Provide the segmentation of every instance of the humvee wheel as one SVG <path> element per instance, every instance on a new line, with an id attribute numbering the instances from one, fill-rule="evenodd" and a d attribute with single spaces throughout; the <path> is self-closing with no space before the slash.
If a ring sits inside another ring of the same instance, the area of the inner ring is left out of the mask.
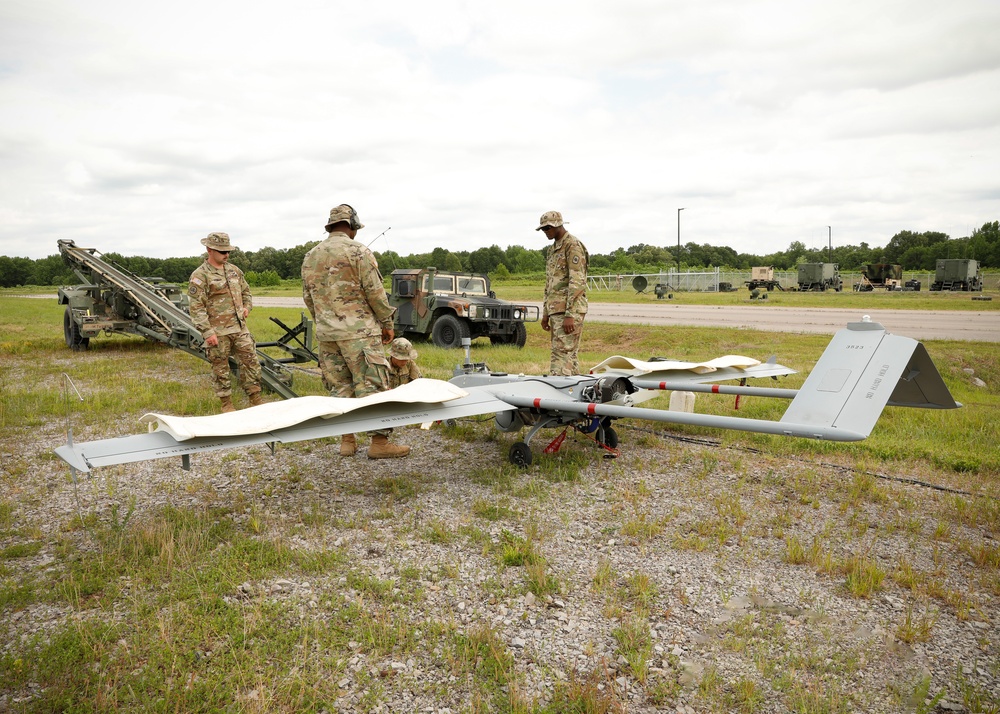
<path id="1" fill-rule="evenodd" d="M 64 335 L 67 346 L 74 350 L 84 350 L 88 349 L 89 343 L 89 338 L 86 338 L 81 335 L 78 325 L 73 321 L 71 308 L 67 306 L 64 315 Z"/>
<path id="2" fill-rule="evenodd" d="M 532 459 L 532 453 L 530 448 L 525 442 L 516 442 L 511 447 L 509 451 L 509 461 L 516 466 L 523 468 L 530 466 Z"/>
<path id="3" fill-rule="evenodd" d="M 527 332 L 526 325 L 522 322 L 516 324 L 515 334 L 511 343 L 512 344 L 519 348 L 523 348 L 526 344 Z"/>
<path id="4" fill-rule="evenodd" d="M 432 331 L 432 341 L 436 346 L 444 348 L 460 348 L 462 339 L 470 337 L 470 331 L 468 323 L 452 315 L 445 314 L 439 317 L 435 322 Z"/>

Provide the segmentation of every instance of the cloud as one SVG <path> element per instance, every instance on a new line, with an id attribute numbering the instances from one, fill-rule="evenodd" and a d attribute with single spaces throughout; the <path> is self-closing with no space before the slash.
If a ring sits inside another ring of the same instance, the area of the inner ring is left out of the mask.
<path id="1" fill-rule="evenodd" d="M 998 216 L 1000 183 L 995 170 L 1000 149 L 1000 47 L 992 39 L 1000 9 L 993 1 L 913 2 L 726 0 L 698 4 L 649 0 L 486 3 L 457 0 L 368 4 L 290 0 L 279 7 L 185 0 L 158 7 L 108 0 L 79 5 L 60 0 L 0 6 L 0 254 L 42 257 L 56 252 L 56 237 L 85 238 L 100 250 L 161 257 L 199 253 L 198 239 L 211 230 L 227 230 L 244 249 L 286 248 L 320 238 L 329 207 L 346 200 L 361 212 L 367 242 L 392 227 L 372 248 L 408 253 L 444 246 L 469 250 L 492 244 L 542 246 L 533 229 L 543 210 L 562 209 L 593 254 L 639 243 L 671 246 L 676 240 L 676 208 L 683 206 L 682 239 L 762 254 L 784 249 L 794 240 L 825 246 L 829 224 L 836 242 L 882 245 L 898 230 L 940 230 L 957 237 Z"/>

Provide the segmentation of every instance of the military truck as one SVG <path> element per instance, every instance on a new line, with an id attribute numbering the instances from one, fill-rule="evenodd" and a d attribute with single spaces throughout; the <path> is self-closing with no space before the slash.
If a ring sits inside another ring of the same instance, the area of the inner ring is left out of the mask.
<path id="1" fill-rule="evenodd" d="M 751 267 L 751 280 L 744 282 L 750 292 L 756 289 L 764 288 L 768 291 L 775 289 L 782 291 L 785 290 L 774 277 L 774 268 L 769 266 Z"/>
<path id="2" fill-rule="evenodd" d="M 982 281 L 978 261 L 969 259 L 938 259 L 936 265 L 935 279 L 930 287 L 930 291 L 982 291 Z"/>
<path id="3" fill-rule="evenodd" d="M 898 264 L 875 263 L 864 265 L 861 271 L 859 282 L 854 285 L 854 292 L 868 292 L 878 289 L 884 289 L 890 291 L 903 289 L 902 274 L 902 266 Z"/>
<path id="4" fill-rule="evenodd" d="M 392 272 L 389 300 L 395 308 L 394 328 L 398 336 L 430 338 L 436 346 L 447 348 L 459 348 L 463 338 L 488 337 L 493 345 L 513 345 L 522 349 L 526 340 L 526 323 L 539 320 L 539 307 L 512 303 L 497 298 L 491 287 L 489 277 L 484 274 L 446 272 L 429 267 L 421 269 L 397 269 Z"/>
<path id="5" fill-rule="evenodd" d="M 803 263 L 798 265 L 797 283 L 799 291 L 824 291 L 831 289 L 840 292 L 843 287 L 843 282 L 839 274 L 839 265 L 834 263 Z"/>

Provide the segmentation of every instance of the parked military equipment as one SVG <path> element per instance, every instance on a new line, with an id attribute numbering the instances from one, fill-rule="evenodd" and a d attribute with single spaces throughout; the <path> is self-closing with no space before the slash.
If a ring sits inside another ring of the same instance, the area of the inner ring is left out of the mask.
<path id="1" fill-rule="evenodd" d="M 884 289 L 890 291 L 903 289 L 902 276 L 902 265 L 896 264 L 875 263 L 863 265 L 859 282 L 854 285 L 854 292 L 866 292 L 878 289 Z"/>
<path id="2" fill-rule="evenodd" d="M 188 296 L 178 285 L 164 282 L 158 278 L 137 276 L 121 266 L 111 264 L 100 257 L 96 249 L 76 247 L 73 240 L 58 240 L 58 247 L 63 258 L 83 284 L 58 288 L 59 305 L 66 305 L 64 316 L 64 333 L 67 346 L 74 350 L 87 350 L 91 339 L 101 334 L 125 334 L 136 335 L 174 347 L 207 361 L 202 337 L 188 314 Z M 285 330 L 285 335 L 277 341 L 257 344 L 262 368 L 262 381 L 266 387 L 285 398 L 298 396 L 291 390 L 292 374 L 285 363 L 314 361 L 318 358 L 312 350 L 312 323 L 303 316 L 303 323 L 291 330 L 275 318 L 271 319 Z M 278 347 L 290 356 L 276 359 L 260 350 L 265 347 Z M 231 367 L 237 368 L 236 360 L 230 359 Z"/>
<path id="3" fill-rule="evenodd" d="M 446 348 L 460 348 L 464 338 L 488 337 L 493 345 L 513 345 L 520 348 L 524 346 L 527 333 L 525 323 L 539 320 L 539 307 L 522 304 L 514 304 L 497 298 L 491 289 L 489 277 L 483 274 L 446 272 L 431 267 L 422 269 L 398 269 L 393 271 L 389 301 L 395 307 L 394 328 L 398 335 L 430 337 L 435 345 Z"/>
<path id="4" fill-rule="evenodd" d="M 751 268 L 751 280 L 744 282 L 749 290 L 764 288 L 768 291 L 775 289 L 783 292 L 784 289 L 779 282 L 774 277 L 774 267 L 769 267 L 759 266 Z"/>
<path id="5" fill-rule="evenodd" d="M 970 259 L 938 259 L 936 265 L 935 279 L 930 287 L 930 291 L 982 291 L 982 279 L 980 273 L 978 261 Z"/>
<path id="6" fill-rule="evenodd" d="M 839 273 L 839 265 L 834 263 L 803 263 L 798 265 L 797 283 L 799 291 L 819 291 L 834 290 L 838 292 L 842 291 L 843 282 Z"/>

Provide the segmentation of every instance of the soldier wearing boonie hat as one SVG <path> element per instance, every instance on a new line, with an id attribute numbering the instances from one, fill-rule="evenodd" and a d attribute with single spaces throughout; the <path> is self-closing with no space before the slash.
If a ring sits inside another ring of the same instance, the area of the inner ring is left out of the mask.
<path id="1" fill-rule="evenodd" d="M 541 216 L 537 230 L 541 230 L 553 244 L 549 249 L 546 262 L 546 281 L 541 322 L 542 329 L 551 332 L 551 350 L 550 373 L 554 375 L 576 375 L 580 373 L 578 353 L 583 324 L 588 307 L 586 294 L 588 254 L 582 242 L 566 230 L 562 214 L 557 211 L 547 211 Z"/>
<path id="2" fill-rule="evenodd" d="M 394 388 L 420 378 L 421 374 L 416 364 L 418 353 L 413 347 L 411 342 L 405 338 L 395 338 L 389 348 L 390 363 L 389 372 L 389 388 Z"/>
<path id="3" fill-rule="evenodd" d="M 394 309 L 389 303 L 376 259 L 365 245 L 354 240 L 358 231 L 364 228 L 354 208 L 347 204 L 340 204 L 331 210 L 325 226 L 328 237 L 309 251 L 304 258 L 301 270 L 304 301 L 315 322 L 315 335 L 319 345 L 319 359 L 324 386 L 336 397 L 359 398 L 389 389 L 389 365 L 382 348 L 394 338 L 393 319 Z M 372 459 L 402 457 L 409 453 L 409 446 L 388 443 L 392 429 L 374 430 L 367 456 Z M 346 434 L 341 437 L 340 452 L 341 456 L 354 456 L 358 443 L 354 434 Z"/>
<path id="4" fill-rule="evenodd" d="M 222 413 L 236 411 L 231 399 L 232 391 L 229 361 L 231 355 L 240 366 L 239 373 L 240 384 L 253 406 L 264 403 L 261 394 L 261 371 L 254 340 L 247 327 L 247 317 L 252 307 L 252 298 L 249 287 L 241 270 L 228 262 L 230 253 L 234 248 L 227 233 L 214 231 L 200 241 L 207 249 L 207 259 L 189 277 L 189 310 L 192 320 L 204 339 L 206 355 L 212 366 L 212 379 L 216 395 L 220 400 Z"/>

